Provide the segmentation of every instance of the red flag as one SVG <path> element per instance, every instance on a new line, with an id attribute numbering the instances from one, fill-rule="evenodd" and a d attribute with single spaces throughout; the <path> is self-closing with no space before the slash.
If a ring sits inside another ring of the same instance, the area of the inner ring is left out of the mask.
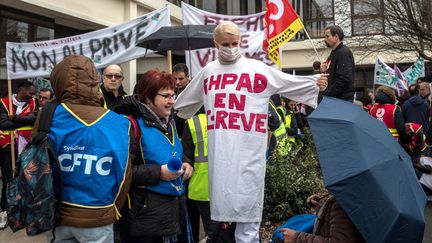
<path id="1" fill-rule="evenodd" d="M 287 42 L 300 30 L 304 27 L 299 17 L 292 7 L 288 0 L 266 0 L 265 26 L 266 34 L 266 39 L 264 40 L 263 47 L 264 51 L 266 51 L 270 59 L 280 67 L 280 56 L 278 48 L 283 44 Z"/>

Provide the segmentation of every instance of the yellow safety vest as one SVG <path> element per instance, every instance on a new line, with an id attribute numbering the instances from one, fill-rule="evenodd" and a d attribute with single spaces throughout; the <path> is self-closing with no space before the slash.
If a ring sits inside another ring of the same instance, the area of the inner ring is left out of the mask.
<path id="1" fill-rule="evenodd" d="M 276 141 L 277 141 L 281 140 L 286 134 L 286 130 L 282 119 L 277 111 L 277 110 L 274 105 L 270 101 L 270 105 L 275 109 L 278 116 L 278 118 L 281 123 L 279 127 L 274 131 L 273 130 L 274 137 L 275 135 Z"/>
<path id="2" fill-rule="evenodd" d="M 291 114 L 289 111 L 287 115 L 285 115 L 285 127 L 286 129 L 291 128 Z M 291 136 L 288 136 L 289 140 L 289 141 L 294 143 L 295 141 L 295 137 Z"/>
<path id="3" fill-rule="evenodd" d="M 191 133 L 192 138 L 195 149 L 194 152 L 194 172 L 192 176 L 189 181 L 188 190 L 188 198 L 193 200 L 202 201 L 210 201 L 209 189 L 208 182 L 208 146 L 207 125 L 206 114 L 200 114 L 187 120 L 187 124 Z"/>

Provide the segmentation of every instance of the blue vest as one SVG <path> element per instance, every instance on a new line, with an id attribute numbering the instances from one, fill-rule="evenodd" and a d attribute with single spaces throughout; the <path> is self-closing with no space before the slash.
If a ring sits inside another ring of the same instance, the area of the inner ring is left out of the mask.
<path id="1" fill-rule="evenodd" d="M 138 123 L 142 133 L 141 139 L 141 143 L 142 153 L 144 157 L 146 164 L 152 164 L 163 165 L 167 164 L 170 159 L 174 156 L 178 156 L 178 158 L 182 159 L 182 145 L 179 139 L 176 131 L 174 127 L 172 127 L 173 131 L 172 136 L 172 144 L 170 141 L 159 129 L 154 127 L 148 126 L 143 122 L 142 118 L 138 119 Z M 179 196 L 184 194 L 184 188 L 181 176 L 179 178 L 169 181 L 160 180 L 160 184 L 151 186 L 146 186 L 145 188 L 152 191 L 162 194 L 166 195 Z M 168 125 L 172 126 L 171 124 Z"/>
<path id="2" fill-rule="evenodd" d="M 58 156 L 63 182 L 63 203 L 75 206 L 97 208 L 111 206 L 113 205 L 124 182 L 125 175 L 129 152 L 129 133 L 130 123 L 128 119 L 123 116 L 107 110 L 108 111 L 90 125 L 86 123 L 78 117 L 63 104 L 58 105 L 52 120 L 50 131 L 50 140 Z"/>

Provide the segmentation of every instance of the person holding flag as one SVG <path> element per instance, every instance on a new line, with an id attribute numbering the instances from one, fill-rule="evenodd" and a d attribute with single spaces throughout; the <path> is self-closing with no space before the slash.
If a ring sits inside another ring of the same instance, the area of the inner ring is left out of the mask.
<path id="1" fill-rule="evenodd" d="M 354 101 L 354 97 L 355 91 L 354 87 L 355 67 L 354 57 L 350 49 L 343 44 L 344 33 L 341 27 L 337 26 L 330 26 L 325 28 L 324 35 L 324 39 L 326 46 L 332 49 L 332 51 L 326 61 L 321 64 L 321 73 L 329 73 L 329 86 L 323 94 L 324 95 L 345 100 L 352 102 Z"/>

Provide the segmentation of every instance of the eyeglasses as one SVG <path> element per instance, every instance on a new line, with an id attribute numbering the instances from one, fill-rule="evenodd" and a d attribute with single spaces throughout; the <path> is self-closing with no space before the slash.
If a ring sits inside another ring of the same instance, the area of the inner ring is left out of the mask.
<path id="1" fill-rule="evenodd" d="M 164 98 L 165 101 L 174 100 L 176 99 L 177 95 L 175 94 L 172 95 L 168 94 L 163 94 L 159 93 L 156 95 L 158 95 Z"/>
<path id="2" fill-rule="evenodd" d="M 124 77 L 120 74 L 105 74 L 104 76 L 108 79 L 112 79 L 113 77 L 117 80 L 121 79 Z"/>

